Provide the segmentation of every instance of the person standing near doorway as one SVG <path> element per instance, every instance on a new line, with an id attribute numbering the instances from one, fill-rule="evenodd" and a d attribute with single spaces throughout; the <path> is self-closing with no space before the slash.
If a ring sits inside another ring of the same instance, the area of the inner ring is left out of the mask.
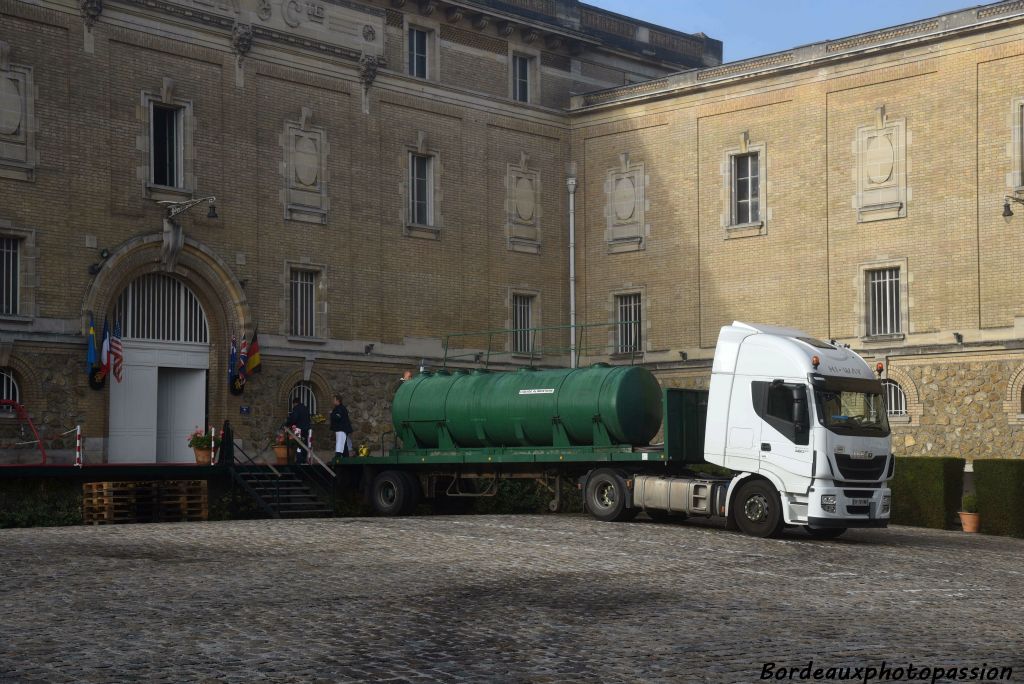
<path id="1" fill-rule="evenodd" d="M 350 455 L 348 446 L 351 442 L 351 438 L 352 426 L 348 412 L 343 403 L 341 394 L 334 394 L 334 406 L 330 415 L 330 429 L 336 434 L 336 441 L 335 460 Z"/>
<path id="2" fill-rule="evenodd" d="M 296 426 L 299 429 L 303 442 L 309 439 L 311 427 L 311 419 L 308 407 L 303 404 L 299 398 L 295 397 L 292 402 L 292 408 L 285 422 L 285 427 L 289 430 Z M 295 455 L 295 460 L 296 464 L 306 464 L 307 460 L 307 453 L 305 448 L 300 444 L 297 448 Z"/>

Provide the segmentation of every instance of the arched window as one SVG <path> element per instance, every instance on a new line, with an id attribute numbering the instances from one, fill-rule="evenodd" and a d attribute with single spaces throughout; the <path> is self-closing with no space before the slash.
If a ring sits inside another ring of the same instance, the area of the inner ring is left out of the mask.
<path id="1" fill-rule="evenodd" d="M 888 416 L 903 416 L 907 415 L 906 400 L 905 394 L 899 384 L 891 380 L 882 380 L 885 393 L 885 403 Z"/>
<path id="2" fill-rule="evenodd" d="M 173 342 L 209 343 L 207 318 L 197 297 L 185 284 L 173 277 L 162 273 L 145 274 L 130 283 L 119 296 L 111 325 L 121 324 L 123 339 L 153 340 Z"/>
<path id="3" fill-rule="evenodd" d="M 0 399 L 7 400 L 11 400 L 20 403 L 20 389 L 12 374 L 9 370 L 3 369 L 0 372 Z M 12 412 L 12 407 L 3 405 L 2 410 L 8 413 Z"/>
<path id="4" fill-rule="evenodd" d="M 288 410 L 290 410 L 294 399 L 298 398 L 300 402 L 307 406 L 311 415 L 317 414 L 317 404 L 315 394 L 312 385 L 307 382 L 299 382 L 292 388 L 288 398 Z"/>

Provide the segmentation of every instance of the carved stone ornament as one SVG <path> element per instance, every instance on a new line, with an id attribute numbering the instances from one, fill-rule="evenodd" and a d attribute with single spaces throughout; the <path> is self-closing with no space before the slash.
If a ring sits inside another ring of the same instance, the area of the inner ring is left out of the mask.
<path id="1" fill-rule="evenodd" d="M 252 26 L 250 24 L 236 23 L 233 28 L 232 35 L 232 45 L 239 57 L 245 56 L 250 50 L 252 46 L 254 37 Z"/>
<path id="2" fill-rule="evenodd" d="M 450 7 L 446 9 L 446 17 L 447 21 L 453 24 L 456 24 L 460 22 L 464 16 L 464 10 L 460 7 Z"/>
<path id="3" fill-rule="evenodd" d="M 419 5 L 418 3 L 419 12 L 425 16 L 431 16 L 437 8 L 437 2 L 434 0 L 420 0 Z"/>
<path id="4" fill-rule="evenodd" d="M 473 28 L 481 31 L 486 29 L 488 25 L 489 21 L 488 17 L 482 14 L 476 14 L 472 19 L 472 24 Z"/>
<path id="5" fill-rule="evenodd" d="M 103 10 L 103 0 L 79 0 L 79 4 L 81 13 L 86 25 L 91 28 L 99 17 Z"/>
<path id="6" fill-rule="evenodd" d="M 391 0 L 391 6 L 395 8 L 400 9 L 404 7 L 406 3 L 406 0 Z"/>
<path id="7" fill-rule="evenodd" d="M 554 51 L 560 49 L 564 44 L 564 38 L 560 35 L 550 34 L 545 37 L 545 45 L 548 50 Z"/>
<path id="8" fill-rule="evenodd" d="M 171 219 L 165 217 L 163 220 L 163 226 L 161 250 L 161 262 L 165 270 L 169 272 L 174 271 L 178 257 L 184 245 L 184 234 L 181 226 Z"/>
<path id="9" fill-rule="evenodd" d="M 362 31 L 362 35 L 363 39 L 367 42 L 374 42 L 376 38 L 376 32 L 373 26 L 369 25 L 364 25 Z"/>
<path id="10" fill-rule="evenodd" d="M 273 7 L 270 0 L 259 0 L 257 8 L 257 15 L 261 20 L 266 21 L 270 19 L 273 11 Z"/>
<path id="11" fill-rule="evenodd" d="M 524 43 L 528 44 L 532 44 L 537 40 L 539 36 L 539 32 L 535 29 L 531 28 L 524 28 L 521 32 L 521 36 Z"/>
<path id="12" fill-rule="evenodd" d="M 364 54 L 360 56 L 359 65 L 359 78 L 365 88 L 369 88 L 375 80 L 381 61 L 379 56 Z"/>
<path id="13" fill-rule="evenodd" d="M 506 37 L 510 36 L 514 30 L 514 25 L 507 21 L 502 21 L 497 24 L 496 29 L 499 35 Z"/>

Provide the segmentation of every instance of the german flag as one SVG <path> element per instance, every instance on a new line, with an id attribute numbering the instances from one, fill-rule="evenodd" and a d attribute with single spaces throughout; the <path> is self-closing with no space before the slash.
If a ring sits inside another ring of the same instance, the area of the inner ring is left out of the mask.
<path id="1" fill-rule="evenodd" d="M 248 350 L 248 357 L 245 368 L 247 376 L 248 375 L 261 371 L 261 360 L 260 349 L 258 339 L 258 326 L 254 331 L 253 337 Z"/>

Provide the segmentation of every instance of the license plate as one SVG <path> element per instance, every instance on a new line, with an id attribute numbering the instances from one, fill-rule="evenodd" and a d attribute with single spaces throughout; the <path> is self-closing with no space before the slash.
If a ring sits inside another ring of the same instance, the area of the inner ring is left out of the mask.
<path id="1" fill-rule="evenodd" d="M 870 499 L 866 498 L 852 498 L 851 501 L 851 505 L 860 506 L 865 506 L 870 504 Z"/>

